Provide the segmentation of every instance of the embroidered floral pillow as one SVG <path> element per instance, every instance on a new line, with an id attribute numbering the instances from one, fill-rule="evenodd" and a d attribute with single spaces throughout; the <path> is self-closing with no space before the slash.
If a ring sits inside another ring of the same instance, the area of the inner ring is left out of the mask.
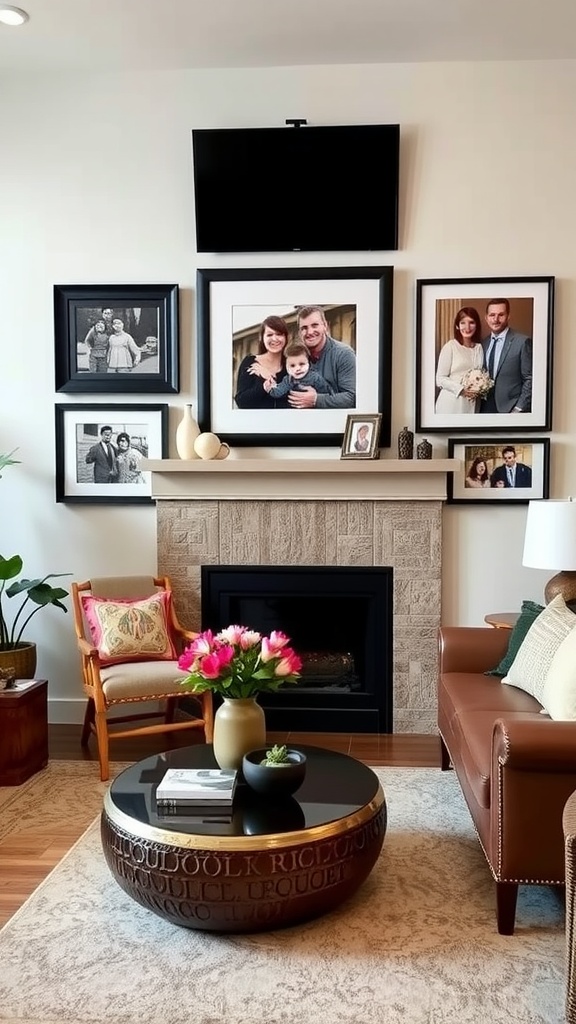
<path id="1" fill-rule="evenodd" d="M 171 640 L 168 623 L 171 594 L 160 592 L 145 599 L 137 600 L 110 600 L 82 595 L 82 604 L 94 646 L 98 648 L 101 664 L 106 665 L 128 661 L 153 660 L 175 660 L 177 655 Z"/>

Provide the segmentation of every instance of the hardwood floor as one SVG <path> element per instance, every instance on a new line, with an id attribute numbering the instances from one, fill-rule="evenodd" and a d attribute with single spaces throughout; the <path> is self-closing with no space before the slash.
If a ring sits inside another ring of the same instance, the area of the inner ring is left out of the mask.
<path id="1" fill-rule="evenodd" d="M 367 764 L 378 766 L 390 765 L 418 767 L 432 767 L 440 765 L 440 749 L 439 738 L 435 735 L 407 734 L 363 734 L 270 732 L 267 739 L 271 742 L 314 745 L 348 754 Z M 136 761 L 164 750 L 203 741 L 192 730 L 164 735 L 137 737 L 111 743 L 111 760 L 122 761 Z M 54 760 L 98 760 L 95 740 L 91 739 L 88 748 L 80 747 L 80 725 L 49 725 L 49 746 L 50 758 Z"/>
<path id="2" fill-rule="evenodd" d="M 10 918 L 61 859 L 88 826 L 92 816 L 86 821 L 79 807 L 76 827 L 50 832 L 36 832 L 28 826 L 25 835 L 12 835 L 0 842 L 0 927 Z M 439 767 L 440 763 L 440 747 L 438 736 L 397 734 L 393 735 L 308 733 L 271 733 L 267 734 L 270 742 L 303 743 L 336 750 L 353 756 L 367 764 L 381 766 Z M 139 760 L 172 747 L 190 745 L 192 733 L 175 733 L 170 737 L 161 735 L 140 737 L 111 744 L 111 760 L 126 762 Z M 98 761 L 95 740 L 91 740 L 88 749 L 80 747 L 80 725 L 50 725 L 49 730 L 49 744 L 50 760 L 84 760 L 95 762 L 95 774 Z"/>

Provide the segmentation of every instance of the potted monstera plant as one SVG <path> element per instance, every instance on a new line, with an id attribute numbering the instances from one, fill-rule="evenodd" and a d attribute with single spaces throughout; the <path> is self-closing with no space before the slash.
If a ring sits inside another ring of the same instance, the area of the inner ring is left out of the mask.
<path id="1" fill-rule="evenodd" d="M 41 608 L 54 605 L 66 613 L 67 609 L 61 600 L 68 596 L 68 591 L 60 587 L 52 587 L 47 581 L 66 574 L 49 574 L 42 578 L 30 579 L 23 577 L 19 578 L 23 568 L 23 560 L 19 554 L 6 558 L 0 555 L 0 669 L 14 669 L 14 675 L 19 678 L 33 678 L 36 667 L 36 645 L 25 638 L 24 633 L 31 619 Z M 13 452 L 6 455 L 0 454 L 0 471 L 6 467 L 18 463 L 12 458 Z M 14 598 L 18 599 L 14 610 L 8 608 Z"/>

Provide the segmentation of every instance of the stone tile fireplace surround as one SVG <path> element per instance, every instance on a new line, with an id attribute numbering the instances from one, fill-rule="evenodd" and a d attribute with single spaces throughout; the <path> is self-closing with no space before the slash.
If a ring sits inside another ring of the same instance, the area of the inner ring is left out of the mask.
<path id="1" fill-rule="evenodd" d="M 436 729 L 437 633 L 441 620 L 442 507 L 445 496 L 446 473 L 458 464 L 453 460 L 436 460 L 423 465 L 386 460 L 367 463 L 312 459 L 308 460 L 275 460 L 251 460 L 214 463 L 183 463 L 178 460 L 149 460 L 144 467 L 152 471 L 152 492 L 157 504 L 158 571 L 172 579 L 177 610 L 184 623 L 200 623 L 200 565 L 392 566 L 393 570 L 393 732 L 433 733 Z M 247 496 L 257 492 L 257 501 Z"/>

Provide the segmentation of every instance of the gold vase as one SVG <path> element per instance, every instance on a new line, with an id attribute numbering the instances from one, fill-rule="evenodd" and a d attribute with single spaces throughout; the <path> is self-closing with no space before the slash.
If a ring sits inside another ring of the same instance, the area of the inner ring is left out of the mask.
<path id="1" fill-rule="evenodd" d="M 222 704 L 217 710 L 214 717 L 213 748 L 215 759 L 221 768 L 240 770 L 244 754 L 256 748 L 264 746 L 266 742 L 266 728 L 264 712 L 254 696 L 250 698 L 224 698 Z"/>

